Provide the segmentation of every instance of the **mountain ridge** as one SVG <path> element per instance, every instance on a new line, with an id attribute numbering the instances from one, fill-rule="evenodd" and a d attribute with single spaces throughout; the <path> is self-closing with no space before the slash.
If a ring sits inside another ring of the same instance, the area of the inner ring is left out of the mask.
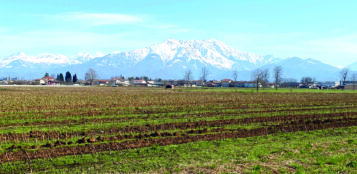
<path id="1" fill-rule="evenodd" d="M 336 80 L 337 76 L 338 68 L 313 59 L 303 59 L 296 57 L 284 58 L 280 58 L 269 55 L 263 56 L 234 49 L 221 42 L 214 39 L 206 40 L 181 40 L 169 39 L 145 48 L 128 51 L 118 52 L 97 56 L 86 54 L 82 54 L 74 59 L 63 55 L 47 54 L 42 54 L 38 56 L 28 56 L 23 53 L 12 55 L 1 59 L 0 68 L 0 73 L 8 75 L 22 77 L 26 73 L 26 79 L 38 78 L 45 73 L 56 74 L 62 72 L 69 71 L 76 74 L 82 79 L 85 72 L 90 68 L 97 70 L 101 78 L 108 78 L 119 75 L 130 76 L 149 76 L 153 78 L 174 79 L 182 79 L 186 70 L 190 69 L 194 75 L 194 79 L 199 79 L 201 68 L 207 67 L 210 72 L 209 79 L 217 79 L 230 78 L 234 69 L 240 72 L 239 80 L 249 80 L 251 72 L 258 68 L 267 68 L 271 69 L 275 66 L 279 65 L 283 66 L 284 75 L 288 78 L 295 78 L 299 81 L 302 76 L 311 76 L 315 77 L 319 80 Z"/>

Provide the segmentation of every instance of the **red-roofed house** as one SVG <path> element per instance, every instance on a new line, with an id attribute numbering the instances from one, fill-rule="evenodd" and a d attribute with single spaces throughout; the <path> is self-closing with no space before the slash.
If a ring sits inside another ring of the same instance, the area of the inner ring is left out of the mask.
<path id="1" fill-rule="evenodd" d="M 59 85 L 60 83 L 60 82 L 56 80 L 52 77 L 44 77 L 40 79 L 35 79 L 34 82 L 34 84 L 39 85 Z"/>
<path id="2" fill-rule="evenodd" d="M 57 85 L 57 84 L 56 80 L 52 77 L 44 77 L 41 79 L 43 79 L 46 85 Z M 58 83 L 59 85 L 59 82 Z"/>

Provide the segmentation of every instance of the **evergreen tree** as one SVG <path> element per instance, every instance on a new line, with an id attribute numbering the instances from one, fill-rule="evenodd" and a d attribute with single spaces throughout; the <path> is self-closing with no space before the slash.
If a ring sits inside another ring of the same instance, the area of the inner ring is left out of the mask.
<path id="1" fill-rule="evenodd" d="M 67 84 L 72 83 L 72 76 L 70 72 L 68 71 L 67 70 L 65 77 L 65 81 Z"/>
<path id="2" fill-rule="evenodd" d="M 78 79 L 77 80 L 77 75 L 75 73 L 73 76 L 73 83 L 77 83 Z"/>
<path id="3" fill-rule="evenodd" d="M 45 77 L 49 77 L 49 73 L 46 72 L 44 76 Z"/>
<path id="4" fill-rule="evenodd" d="M 64 82 L 64 77 L 62 73 L 60 73 L 59 77 L 59 81 L 62 82 Z"/>

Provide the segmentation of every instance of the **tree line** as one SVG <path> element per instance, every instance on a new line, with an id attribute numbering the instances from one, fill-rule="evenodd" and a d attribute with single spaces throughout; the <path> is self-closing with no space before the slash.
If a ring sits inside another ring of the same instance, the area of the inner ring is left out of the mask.
<path id="1" fill-rule="evenodd" d="M 70 84 L 76 84 L 78 82 L 78 78 L 76 74 L 75 73 L 72 77 L 72 75 L 68 70 L 65 74 L 65 76 L 61 73 L 57 74 L 55 79 L 61 83 Z M 48 73 L 45 73 L 44 77 L 50 77 Z"/>
<path id="2" fill-rule="evenodd" d="M 278 90 L 279 87 L 284 87 L 285 84 L 286 86 L 285 87 L 298 82 L 294 79 L 283 78 L 283 67 L 281 66 L 275 66 L 273 69 L 272 80 L 271 82 L 275 85 L 274 86 L 275 90 Z M 264 88 L 268 86 L 269 82 L 270 74 L 268 69 L 261 69 L 259 68 L 252 72 L 252 81 L 255 82 L 256 89 L 258 92 L 260 87 Z M 340 71 L 340 82 L 339 89 L 344 89 L 345 87 L 348 75 L 352 76 L 350 78 L 353 83 L 353 89 L 357 89 L 357 73 L 350 75 L 350 73 L 349 69 L 345 68 Z M 313 77 L 306 76 L 301 78 L 300 83 L 305 86 L 309 86 L 317 80 Z M 192 71 L 189 69 L 185 71 L 184 77 L 185 83 L 189 86 L 191 82 L 193 79 L 193 75 Z M 210 71 L 205 67 L 204 66 L 201 70 L 200 79 L 204 82 L 206 82 L 210 73 Z M 235 69 L 232 74 L 232 79 L 236 82 L 238 78 L 238 71 Z"/>
<path id="3" fill-rule="evenodd" d="M 263 88 L 269 85 L 269 69 L 256 69 L 252 74 L 252 79 L 256 84 L 256 90 L 258 91 L 261 86 Z M 292 83 L 298 82 L 294 79 L 286 79 L 282 78 L 283 74 L 283 70 L 282 66 L 275 66 L 273 69 L 273 80 L 274 88 L 277 90 L 283 83 L 287 84 Z M 72 75 L 68 70 L 65 74 L 65 76 L 61 73 L 56 75 L 56 80 L 62 83 L 70 84 L 74 84 L 78 82 L 77 74 Z M 99 76 L 95 70 L 90 68 L 85 74 L 85 80 L 89 82 L 92 86 L 95 80 L 97 80 Z M 346 83 L 347 77 L 350 73 L 349 69 L 345 68 L 341 70 L 340 75 L 341 80 L 340 83 L 341 89 L 343 90 Z M 201 71 L 200 78 L 203 82 L 207 82 L 208 77 L 211 73 L 207 67 L 202 67 Z M 184 77 L 184 81 L 189 85 L 193 79 L 193 72 L 189 69 L 185 71 Z M 307 86 L 315 82 L 315 78 L 306 76 L 301 78 L 300 83 Z M 147 81 L 152 79 L 146 76 L 142 76 L 140 77 L 128 77 L 129 81 L 141 79 Z M 355 83 L 357 80 L 357 73 L 351 75 L 351 79 L 354 83 L 353 88 L 354 90 L 356 87 Z M 232 77 L 235 82 L 238 78 L 238 72 L 235 68 L 232 73 Z M 45 73 L 45 77 L 49 77 L 49 73 Z M 124 76 L 121 75 L 119 78 L 124 80 Z M 157 81 L 163 81 L 160 77 Z"/>

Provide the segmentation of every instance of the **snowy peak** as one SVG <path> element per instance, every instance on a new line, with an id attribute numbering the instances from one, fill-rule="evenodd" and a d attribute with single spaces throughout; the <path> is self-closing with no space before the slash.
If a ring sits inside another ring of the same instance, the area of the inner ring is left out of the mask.
<path id="1" fill-rule="evenodd" d="M 170 65 L 180 62 L 184 61 L 185 62 L 199 61 L 201 63 L 223 69 L 229 69 L 233 67 L 236 61 L 246 61 L 257 66 L 265 64 L 266 62 L 264 57 L 252 53 L 248 53 L 236 50 L 233 49 L 222 42 L 213 39 L 209 40 L 181 40 L 169 39 L 165 41 L 151 46 L 143 49 L 139 49 L 127 52 L 122 52 L 114 54 L 110 54 L 109 57 L 115 58 L 116 57 L 121 59 L 126 58 L 133 59 L 137 63 L 146 59 L 153 58 L 159 58 L 164 63 Z"/>
<path id="2" fill-rule="evenodd" d="M 79 53 L 76 58 L 70 58 L 66 56 L 47 53 L 34 56 L 29 56 L 22 52 L 3 58 L 1 62 L 0 66 L 4 67 L 15 61 L 18 62 L 41 64 L 80 64 L 91 61 L 101 61 L 102 63 L 109 62 L 113 64 L 118 63 L 123 63 L 136 64 L 144 61 L 153 61 L 151 59 L 159 59 L 166 66 L 172 66 L 179 63 L 187 63 L 198 62 L 207 66 L 212 66 L 221 69 L 230 69 L 234 67 L 241 66 L 246 67 L 242 69 L 250 69 L 256 66 L 261 66 L 271 61 L 262 56 L 233 49 L 224 43 L 214 39 L 206 40 L 181 40 L 169 39 L 165 41 L 142 49 L 140 49 L 124 52 L 116 52 L 105 55 L 102 53 L 98 52 L 94 54 L 84 53 Z M 102 60 L 104 59 L 111 59 L 109 60 Z"/>

